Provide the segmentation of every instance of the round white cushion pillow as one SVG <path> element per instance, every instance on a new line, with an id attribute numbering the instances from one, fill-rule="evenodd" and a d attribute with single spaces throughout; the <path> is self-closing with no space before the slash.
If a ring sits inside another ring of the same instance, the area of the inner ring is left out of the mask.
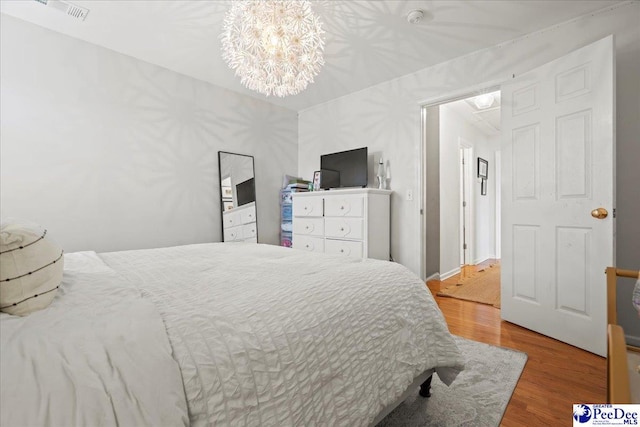
<path id="1" fill-rule="evenodd" d="M 23 316 L 47 307 L 55 296 L 62 279 L 63 271 L 63 250 L 47 236 L 47 231 L 34 227 L 16 223 L 8 223 L 0 225 L 0 311 L 14 315 Z"/>

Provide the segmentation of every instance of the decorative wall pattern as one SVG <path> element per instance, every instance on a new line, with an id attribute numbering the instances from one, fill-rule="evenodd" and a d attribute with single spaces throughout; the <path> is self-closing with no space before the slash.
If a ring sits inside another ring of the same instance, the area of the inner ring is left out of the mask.
<path id="1" fill-rule="evenodd" d="M 495 85 L 599 39 L 614 33 L 616 42 L 617 89 L 616 96 L 617 118 L 617 265 L 632 268 L 637 264 L 640 251 L 640 200 L 637 196 L 637 184 L 640 180 L 640 171 L 637 167 L 640 149 L 636 136 L 640 134 L 639 108 L 640 88 L 636 80 L 640 72 L 640 3 L 632 2 L 613 9 L 566 23 L 533 35 L 464 56 L 302 111 L 299 120 L 299 160 L 300 174 L 309 178 L 318 167 L 320 154 L 364 146 L 387 159 L 392 169 L 392 253 L 395 259 L 420 274 L 420 233 L 421 221 L 419 200 L 421 136 L 420 129 L 420 104 L 447 96 L 461 96 L 460 90 L 489 89 L 481 85 Z M 632 320 L 637 316 L 630 306 L 618 315 L 627 320 L 626 336 L 635 335 L 640 341 L 640 326 Z M 406 200 L 406 190 L 414 190 L 414 201 Z M 345 132 L 336 131 L 336 125 Z"/>
<path id="2" fill-rule="evenodd" d="M 108 251 L 216 241 L 221 241 L 217 151 L 222 150 L 255 156 L 260 242 L 277 244 L 279 237 L 279 216 L 278 193 L 283 173 L 295 174 L 297 170 L 297 116 L 295 112 L 254 99 L 10 17 L 2 14 L 1 45 L 1 168 L 0 201 L 2 217 L 26 218 L 46 226 L 67 252 L 82 250 Z"/>
<path id="3" fill-rule="evenodd" d="M 313 9 L 318 13 L 326 31 L 325 65 L 313 83 L 299 96 L 280 98 L 267 98 L 242 86 L 240 81 L 217 53 L 221 47 L 220 35 L 224 16 L 233 0 L 209 0 L 205 1 L 163 0 L 91 1 L 87 5 L 91 10 L 86 22 L 76 23 L 50 13 L 36 1 L 0 1 L 0 11 L 7 14 L 189 76 L 291 109 L 301 110 L 445 61 L 559 24 L 578 16 L 585 15 L 607 7 L 618 7 L 610 0 L 571 1 L 543 0 L 524 2 L 495 1 L 475 2 L 455 0 L 313 0 Z M 407 12 L 417 8 L 424 9 L 423 21 L 413 26 L 407 22 Z"/>

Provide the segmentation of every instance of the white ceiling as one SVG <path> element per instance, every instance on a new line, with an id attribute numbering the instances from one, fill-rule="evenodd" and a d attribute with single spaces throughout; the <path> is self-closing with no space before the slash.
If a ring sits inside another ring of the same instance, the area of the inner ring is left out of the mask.
<path id="1" fill-rule="evenodd" d="M 474 128 L 487 138 L 494 138 L 494 142 L 499 141 L 494 137 L 501 135 L 500 130 L 501 110 L 500 91 L 492 92 L 495 99 L 493 105 L 489 108 L 483 110 L 478 108 L 474 105 L 474 97 L 453 101 L 439 106 L 453 112 L 458 118 L 462 120 L 468 125 Z"/>
<path id="2" fill-rule="evenodd" d="M 0 7 L 2 12 L 62 33 L 232 90 L 250 95 L 298 111 L 309 107 L 477 50 L 482 49 L 617 3 L 612 0 L 493 0 L 387 0 L 367 1 L 345 0 L 313 1 L 315 11 L 320 15 L 326 31 L 325 66 L 308 89 L 300 94 L 285 98 L 266 97 L 244 88 L 221 58 L 219 36 L 224 15 L 229 6 L 229 1 L 192 0 L 188 1 L 162 0 L 73 0 L 72 3 L 91 9 L 84 23 L 32 0 L 1 0 Z M 426 13 L 425 19 L 417 25 L 410 25 L 406 20 L 407 11 L 421 7 Z"/>
<path id="3" fill-rule="evenodd" d="M 478 108 L 475 102 L 475 97 L 464 99 L 464 103 L 458 102 L 458 104 L 467 111 L 467 115 L 469 122 L 477 127 L 486 134 L 490 135 L 499 134 L 501 130 L 501 91 L 496 91 L 489 94 L 493 96 L 493 101 L 490 107 L 484 108 Z"/>

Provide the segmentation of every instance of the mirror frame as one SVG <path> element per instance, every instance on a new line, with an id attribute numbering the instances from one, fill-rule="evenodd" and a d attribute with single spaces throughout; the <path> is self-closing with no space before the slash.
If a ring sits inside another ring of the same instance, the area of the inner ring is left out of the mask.
<path id="1" fill-rule="evenodd" d="M 220 207 L 220 212 L 221 242 L 225 242 L 224 231 L 224 223 L 223 216 L 225 211 L 224 207 L 222 189 L 222 175 L 221 160 L 222 154 L 226 154 L 231 155 L 247 157 L 251 159 L 252 163 L 252 168 L 254 183 L 254 190 L 256 194 L 256 200 L 253 202 L 255 206 L 256 216 L 256 241 L 259 236 L 257 197 L 257 188 L 255 182 L 255 160 L 254 156 L 250 155 L 230 152 L 224 151 L 218 151 L 218 176 L 219 180 L 218 183 Z"/>

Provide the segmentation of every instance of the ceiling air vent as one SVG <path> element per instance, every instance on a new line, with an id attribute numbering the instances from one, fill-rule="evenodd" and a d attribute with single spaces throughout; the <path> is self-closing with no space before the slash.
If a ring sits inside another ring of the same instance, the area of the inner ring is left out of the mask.
<path id="1" fill-rule="evenodd" d="M 69 2 L 61 0 L 34 0 L 45 5 L 51 8 L 64 13 L 74 18 L 84 21 L 87 16 L 89 12 L 89 9 L 81 7 Z"/>

